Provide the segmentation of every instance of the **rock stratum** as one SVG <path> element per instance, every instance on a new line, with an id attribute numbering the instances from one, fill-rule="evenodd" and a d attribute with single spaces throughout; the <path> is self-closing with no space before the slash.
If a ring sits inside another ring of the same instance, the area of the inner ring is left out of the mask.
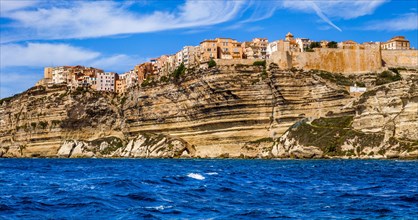
<path id="1" fill-rule="evenodd" d="M 416 69 L 403 74 L 400 81 L 378 83 L 378 74 L 357 74 L 355 78 L 318 71 L 282 70 L 273 63 L 267 67 L 250 65 L 226 65 L 204 70 L 191 70 L 182 78 L 162 81 L 150 81 L 148 86 L 132 88 L 125 96 L 80 89 L 70 91 L 65 85 L 41 86 L 34 87 L 21 94 L 2 100 L 0 107 L 0 157 L 58 157 L 65 158 L 98 157 L 171 158 L 187 157 L 198 158 L 228 157 L 237 158 L 418 158 L 418 75 Z M 364 81 L 370 89 L 361 96 L 350 95 L 342 81 Z"/>

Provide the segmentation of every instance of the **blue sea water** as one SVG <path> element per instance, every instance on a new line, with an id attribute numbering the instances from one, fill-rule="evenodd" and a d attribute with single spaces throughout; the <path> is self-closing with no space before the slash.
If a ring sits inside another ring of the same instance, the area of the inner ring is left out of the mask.
<path id="1" fill-rule="evenodd" d="M 0 219 L 141 219 L 145 218 L 158 219 L 263 219 L 267 218 L 328 219 L 418 219 L 418 161 L 370 160 L 186 160 L 138 159 L 0 159 Z"/>

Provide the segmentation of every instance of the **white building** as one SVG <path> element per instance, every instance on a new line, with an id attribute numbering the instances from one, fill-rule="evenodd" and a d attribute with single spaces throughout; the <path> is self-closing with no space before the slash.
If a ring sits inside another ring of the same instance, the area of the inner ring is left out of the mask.
<path id="1" fill-rule="evenodd" d="M 126 88 L 129 88 L 134 86 L 138 84 L 138 76 L 133 69 L 128 72 L 123 73 L 125 74 L 120 74 L 118 79 L 125 80 L 126 86 Z"/>
<path id="2" fill-rule="evenodd" d="M 97 73 L 96 80 L 96 89 L 99 91 L 115 91 L 115 73 L 111 72 L 107 72 L 103 73 Z"/>
<path id="3" fill-rule="evenodd" d="M 278 50 L 278 45 L 279 41 L 275 41 L 268 43 L 266 50 L 266 58 L 269 58 L 273 52 L 279 51 Z"/>
<path id="4" fill-rule="evenodd" d="M 52 70 L 52 83 L 54 84 L 67 83 L 67 79 L 69 76 L 69 67 L 65 66 L 61 66 L 57 67 L 53 67 Z"/>
<path id="5" fill-rule="evenodd" d="M 309 48 L 311 41 L 307 38 L 296 38 L 296 42 L 298 46 L 298 47 L 302 53 L 303 52 L 305 51 Z"/>

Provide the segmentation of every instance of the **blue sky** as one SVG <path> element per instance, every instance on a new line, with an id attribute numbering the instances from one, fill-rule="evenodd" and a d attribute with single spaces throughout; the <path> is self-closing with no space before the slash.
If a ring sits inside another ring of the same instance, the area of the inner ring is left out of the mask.
<path id="1" fill-rule="evenodd" d="M 412 47 L 418 47 L 418 21 L 417 12 L 418 4 L 416 0 L 329 0 L 325 1 L 307 0 L 280 0 L 276 1 L 264 0 L 257 1 L 245 0 L 218 0 L 214 1 L 206 0 L 171 1 L 167 0 L 151 1 L 104 1 L 0 0 L 0 26 L 0 98 L 6 97 L 23 91 L 34 85 L 43 75 L 43 66 L 76 65 L 86 65 L 120 73 L 127 71 L 137 64 L 161 55 L 174 53 L 186 45 L 198 45 L 201 40 L 219 37 L 230 37 L 242 41 L 248 41 L 255 37 L 267 37 L 270 41 L 282 39 L 289 30 L 297 37 L 304 37 L 316 40 L 332 40 L 336 41 L 353 40 L 358 42 L 385 41 L 396 35 L 402 35 L 411 41 Z"/>

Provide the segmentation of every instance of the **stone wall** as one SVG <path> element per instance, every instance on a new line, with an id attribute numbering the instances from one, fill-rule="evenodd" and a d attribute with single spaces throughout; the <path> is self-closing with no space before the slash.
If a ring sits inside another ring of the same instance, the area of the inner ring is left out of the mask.
<path id="1" fill-rule="evenodd" d="M 277 64 L 280 69 L 289 69 L 293 67 L 292 64 L 292 56 L 290 52 L 288 51 L 274 51 L 270 56 L 269 62 L 272 62 Z"/>
<path id="2" fill-rule="evenodd" d="M 358 47 L 353 49 L 342 49 L 320 48 L 315 49 L 315 52 L 294 52 L 292 58 L 292 66 L 298 68 L 306 70 L 317 69 L 337 73 L 345 73 L 349 74 L 356 73 L 365 73 L 381 71 L 382 67 L 380 48 L 373 48 L 363 49 Z"/>
<path id="3" fill-rule="evenodd" d="M 347 73 L 345 74 L 361 73 L 378 72 L 382 70 L 382 59 L 380 47 L 379 45 L 373 45 L 367 46 L 361 45 L 357 45 L 349 49 L 319 48 L 315 48 L 313 52 L 275 51 L 270 57 L 269 62 L 277 63 L 280 69 L 289 69 L 293 67 L 300 69 L 307 70 L 317 69 L 337 73 Z"/>
<path id="4" fill-rule="evenodd" d="M 382 55 L 383 65 L 386 67 L 401 67 L 414 68 L 418 68 L 418 50 L 382 50 Z"/>

